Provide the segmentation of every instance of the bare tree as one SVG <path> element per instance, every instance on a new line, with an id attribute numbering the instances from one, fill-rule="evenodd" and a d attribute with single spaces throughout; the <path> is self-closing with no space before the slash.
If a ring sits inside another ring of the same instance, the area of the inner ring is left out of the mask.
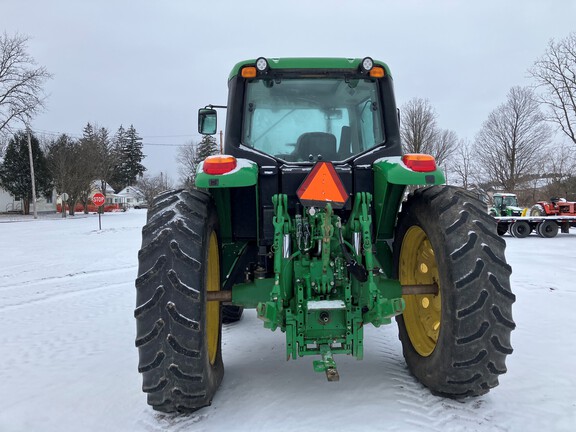
<path id="1" fill-rule="evenodd" d="M 77 142 L 65 134 L 61 134 L 57 139 L 53 140 L 47 144 L 47 155 L 48 167 L 50 169 L 56 191 L 60 196 L 66 193 L 70 196 L 68 192 L 74 189 L 77 181 L 75 164 L 78 163 Z M 66 211 L 65 206 L 70 201 L 62 199 L 62 215 L 64 216 Z M 73 204 L 71 207 L 71 214 L 74 214 Z"/>
<path id="2" fill-rule="evenodd" d="M 438 128 L 436 120 L 437 116 L 429 101 L 419 98 L 413 98 L 401 107 L 401 117 L 400 132 L 405 153 L 426 153 L 434 156 L 439 166 L 446 163 L 456 149 L 457 137 L 454 131 L 446 130 L 442 130 Z"/>
<path id="3" fill-rule="evenodd" d="M 502 186 L 508 191 L 514 191 L 519 184 L 535 173 L 542 164 L 543 159 L 548 156 L 546 149 L 550 141 L 551 130 L 546 123 L 532 90 L 521 87 L 514 87 L 508 92 L 507 101 L 490 113 L 487 120 L 483 123 L 482 128 L 476 137 L 475 144 L 476 155 L 487 180 Z"/>
<path id="4" fill-rule="evenodd" d="M 162 192 L 173 188 L 172 182 L 168 176 L 161 175 L 157 176 L 150 176 L 145 174 L 137 180 L 137 187 L 142 193 L 146 201 L 149 205 L 153 202 L 154 198 Z"/>
<path id="5" fill-rule="evenodd" d="M 404 151 L 408 153 L 431 153 L 437 133 L 436 115 L 428 100 L 417 98 L 413 98 L 403 105 L 401 109 L 401 119 L 400 130 Z"/>
<path id="6" fill-rule="evenodd" d="M 90 159 L 93 153 L 93 148 L 86 142 L 80 140 L 73 148 L 72 153 L 72 157 L 75 161 L 71 169 L 70 185 L 68 189 L 70 209 L 69 213 L 73 215 L 75 211 L 75 206 L 80 201 L 83 205 L 85 214 L 87 211 L 88 200 L 93 188 L 94 174 L 93 168 L 87 165 L 86 161 Z"/>
<path id="7" fill-rule="evenodd" d="M 551 40 L 544 55 L 535 62 L 529 73 L 537 81 L 537 87 L 543 90 L 539 98 L 548 108 L 548 115 L 547 119 L 557 124 L 560 129 L 576 145 L 576 31 L 558 42 Z"/>
<path id="8" fill-rule="evenodd" d="M 95 161 L 94 156 L 95 152 L 93 146 L 88 142 L 80 140 L 74 140 L 66 135 L 62 135 L 48 145 L 48 157 L 49 167 L 53 176 L 56 189 L 59 194 L 66 192 L 68 196 L 69 211 L 72 216 L 75 212 L 75 205 L 79 202 L 83 204 L 85 213 L 92 190 L 92 183 L 95 179 L 94 174 L 95 171 L 86 165 L 86 161 Z"/>
<path id="9" fill-rule="evenodd" d="M 198 155 L 197 154 L 198 144 L 190 140 L 185 146 L 178 148 L 177 161 L 179 165 L 178 170 L 180 176 L 180 180 L 183 185 L 188 188 L 192 187 L 194 183 L 197 166 Z"/>
<path id="10" fill-rule="evenodd" d="M 17 34 L 11 37 L 4 33 L 0 37 L 0 134 L 4 131 L 9 130 L 10 123 L 15 120 L 27 122 L 32 117 L 44 108 L 45 96 L 43 92 L 44 82 L 51 77 L 44 67 L 37 67 L 35 60 L 27 52 L 27 37 Z"/>
<path id="11" fill-rule="evenodd" d="M 54 181 L 54 186 L 58 194 L 61 194 L 67 191 L 67 185 L 74 179 L 71 179 L 71 171 L 73 164 L 78 162 L 72 158 L 73 154 L 73 149 L 76 144 L 74 140 L 65 134 L 62 134 L 56 139 L 48 143 L 47 148 L 47 156 L 48 166 L 51 172 L 52 177 Z"/>
<path id="12" fill-rule="evenodd" d="M 431 154 L 434 156 L 438 165 L 443 165 L 448 162 L 457 150 L 458 146 L 458 136 L 454 131 L 446 129 L 441 129 L 437 133 L 433 151 Z"/>
<path id="13" fill-rule="evenodd" d="M 570 192 L 574 193 L 567 188 L 569 181 L 576 173 L 576 158 L 572 146 L 568 146 L 566 142 L 555 145 L 555 151 L 552 153 L 547 161 L 547 176 L 550 182 L 545 189 L 546 196 L 539 196 L 540 199 L 548 199 L 552 197 L 566 197 Z"/>
<path id="14" fill-rule="evenodd" d="M 460 185 L 465 189 L 470 189 L 473 185 L 477 184 L 477 169 L 474 154 L 474 150 L 471 143 L 467 140 L 461 139 L 459 142 L 452 161 L 451 170 L 457 179 L 456 183 Z"/>

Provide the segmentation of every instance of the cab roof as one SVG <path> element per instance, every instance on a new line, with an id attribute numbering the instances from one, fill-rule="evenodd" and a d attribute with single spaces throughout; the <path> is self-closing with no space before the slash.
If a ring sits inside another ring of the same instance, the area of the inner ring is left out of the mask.
<path id="1" fill-rule="evenodd" d="M 266 58 L 270 69 L 289 69 L 293 70 L 298 69 L 324 69 L 357 70 L 362 62 L 363 58 L 334 58 L 312 57 L 297 57 L 293 58 Z M 254 65 L 257 59 L 250 59 L 239 62 L 235 65 L 229 75 L 229 80 L 235 77 L 239 72 L 241 68 L 247 65 Z M 381 61 L 374 60 L 374 64 L 381 66 L 385 69 L 386 76 L 392 77 L 388 65 Z"/>

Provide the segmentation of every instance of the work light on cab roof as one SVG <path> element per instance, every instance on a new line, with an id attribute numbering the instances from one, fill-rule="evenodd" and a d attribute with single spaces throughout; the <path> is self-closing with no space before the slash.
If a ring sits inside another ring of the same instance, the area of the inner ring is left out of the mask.
<path id="1" fill-rule="evenodd" d="M 257 59 L 256 64 L 256 68 L 259 70 L 257 71 L 263 72 L 267 71 L 269 67 L 268 64 L 267 60 L 263 57 L 261 57 Z"/>
<path id="2" fill-rule="evenodd" d="M 363 72 L 367 73 L 374 67 L 374 63 L 372 58 L 368 57 L 367 57 L 362 60 L 361 65 Z"/>

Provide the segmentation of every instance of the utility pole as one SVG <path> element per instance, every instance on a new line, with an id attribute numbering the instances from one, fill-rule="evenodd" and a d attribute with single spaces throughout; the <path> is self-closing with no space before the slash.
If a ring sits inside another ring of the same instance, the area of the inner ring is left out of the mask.
<path id="1" fill-rule="evenodd" d="M 27 128 L 28 145 L 30 165 L 31 174 L 32 190 L 32 197 L 33 209 L 34 219 L 37 219 L 36 196 L 35 181 L 35 177 L 33 161 L 33 157 L 31 139 L 31 134 L 29 126 Z"/>
<path id="2" fill-rule="evenodd" d="M 223 151 L 223 132 L 221 129 L 219 134 L 220 136 L 220 154 L 221 154 L 225 153 Z"/>

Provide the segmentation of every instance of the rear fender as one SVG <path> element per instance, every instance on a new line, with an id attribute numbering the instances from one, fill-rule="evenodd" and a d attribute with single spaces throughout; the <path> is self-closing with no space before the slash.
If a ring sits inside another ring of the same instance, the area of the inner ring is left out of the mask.
<path id="1" fill-rule="evenodd" d="M 444 173 L 438 168 L 430 172 L 417 172 L 407 167 L 402 161 L 400 155 L 377 160 L 372 166 L 374 173 L 374 205 L 376 229 L 377 255 L 382 264 L 391 262 L 391 250 L 387 240 L 392 239 L 399 209 L 404 197 L 407 186 L 421 185 L 430 186 L 446 183 Z"/>
<path id="2" fill-rule="evenodd" d="M 200 163 L 197 169 L 195 180 L 195 187 L 200 188 L 207 189 L 212 196 L 216 205 L 220 223 L 220 234 L 223 242 L 233 241 L 231 213 L 231 194 L 230 190 L 234 188 L 244 188 L 256 187 L 258 180 L 258 165 L 250 160 L 238 158 L 236 167 L 230 171 L 226 173 L 215 175 L 209 174 L 204 171 L 204 162 Z M 258 198 L 256 194 L 256 199 L 255 219 L 257 219 Z M 253 214 L 249 210 L 248 215 Z"/>
<path id="3" fill-rule="evenodd" d="M 204 162 L 199 164 L 196 175 L 195 182 L 196 187 L 209 189 L 216 188 L 227 188 L 253 186 L 257 185 L 258 175 L 258 167 L 256 163 L 246 159 L 239 158 L 237 161 L 237 166 L 231 171 L 223 174 L 215 175 L 205 173 L 203 169 Z"/>
<path id="4" fill-rule="evenodd" d="M 255 188 L 258 182 L 258 165 L 250 160 L 238 158 L 236 167 L 229 172 L 217 175 L 212 175 L 203 171 L 204 162 L 199 164 L 195 179 L 195 186 L 207 190 L 212 196 L 217 210 L 219 222 L 219 232 L 221 240 L 221 279 L 226 289 L 230 289 L 236 278 L 235 274 L 238 266 L 245 262 L 243 256 L 254 251 L 248 246 L 248 240 L 245 235 L 240 235 L 243 239 L 238 239 L 239 232 L 233 228 L 243 216 L 245 224 L 255 223 L 254 234 L 258 233 L 258 198 L 257 193 L 254 189 L 255 200 L 249 200 L 257 208 L 245 208 L 245 213 L 241 216 L 232 217 L 232 213 L 235 208 L 238 213 L 238 203 L 232 206 L 231 195 L 236 197 L 239 193 L 231 193 L 232 189 L 242 188 Z M 240 203 L 240 206 L 248 204 Z"/>

